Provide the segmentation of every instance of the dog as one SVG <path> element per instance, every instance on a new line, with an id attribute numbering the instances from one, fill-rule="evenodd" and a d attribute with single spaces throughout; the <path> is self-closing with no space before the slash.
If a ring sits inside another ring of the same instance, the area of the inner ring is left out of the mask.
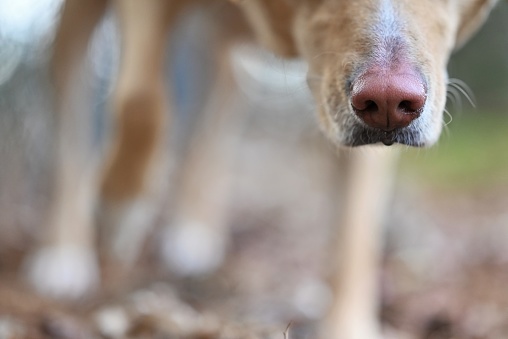
<path id="1" fill-rule="evenodd" d="M 331 261 L 333 303 L 320 328 L 319 336 L 325 338 L 369 339 L 382 337 L 377 315 L 378 307 L 377 268 L 380 257 L 380 232 L 398 152 L 393 144 L 427 148 L 436 143 L 441 132 L 446 98 L 447 75 L 446 66 L 451 53 L 465 43 L 484 21 L 495 4 L 496 0 L 237 0 L 233 2 L 243 16 L 236 15 L 225 22 L 227 39 L 215 47 L 221 61 L 237 35 L 250 37 L 260 45 L 282 57 L 303 59 L 308 65 L 308 85 L 314 97 L 319 124 L 325 136 L 340 149 L 340 156 L 346 167 L 345 205 L 342 210 L 341 233 L 333 245 L 337 255 Z M 93 211 L 96 199 L 100 199 L 106 225 L 122 234 L 111 243 L 111 256 L 126 266 L 136 260 L 143 237 L 142 225 L 154 214 L 150 194 L 158 188 L 152 187 L 163 139 L 167 103 L 162 69 L 166 37 L 180 13 L 191 6 L 223 2 L 228 0 L 116 0 L 111 2 L 119 18 L 122 41 L 121 64 L 113 93 L 112 110 L 118 128 L 99 177 L 76 148 L 72 120 L 76 113 L 72 105 L 77 96 L 73 80 L 85 54 L 89 38 L 108 5 L 106 0 L 66 0 L 56 38 L 53 61 L 54 81 L 57 98 L 56 116 L 58 123 L 55 196 L 45 240 L 28 264 L 29 277 L 40 291 L 50 295 L 76 297 L 89 290 L 97 283 L 99 274 L 93 241 Z M 220 64 L 226 86 L 232 85 L 227 61 Z M 183 184 L 187 201 L 196 200 L 192 188 Z M 211 265 L 200 260 L 207 257 L 205 250 L 196 267 Z M 184 220 L 182 224 L 192 228 L 195 222 Z M 217 109 L 216 117 L 229 120 Z M 210 209 L 204 207 L 197 213 L 208 214 Z M 221 240 L 210 246 L 220 247 Z"/>

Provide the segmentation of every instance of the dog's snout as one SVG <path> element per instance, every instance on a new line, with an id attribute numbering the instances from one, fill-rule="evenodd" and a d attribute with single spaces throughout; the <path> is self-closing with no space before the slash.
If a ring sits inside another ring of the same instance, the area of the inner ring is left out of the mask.
<path id="1" fill-rule="evenodd" d="M 356 114 L 370 127 L 386 131 L 390 131 L 408 126 L 411 122 L 419 117 L 425 105 L 427 95 L 425 83 L 422 78 L 417 72 L 410 70 L 400 71 L 396 73 L 384 72 L 367 72 L 360 76 L 353 82 L 351 90 L 351 104 Z"/>

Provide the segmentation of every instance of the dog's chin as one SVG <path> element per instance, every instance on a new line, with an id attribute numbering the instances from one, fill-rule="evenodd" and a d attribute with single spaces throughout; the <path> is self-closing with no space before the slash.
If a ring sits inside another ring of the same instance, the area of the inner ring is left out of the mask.
<path id="1" fill-rule="evenodd" d="M 388 146 L 399 144 L 418 148 L 431 147 L 437 142 L 441 133 L 442 125 L 438 123 L 442 119 L 433 115 L 430 111 L 424 112 L 420 118 L 412 122 L 407 127 L 399 128 L 388 131 L 372 128 L 365 123 L 347 107 L 341 107 L 335 110 L 335 114 L 329 114 L 334 110 L 328 109 L 319 111 L 322 123 L 321 124 L 322 130 L 329 139 L 339 147 L 354 147 L 377 144 Z"/>
<path id="2" fill-rule="evenodd" d="M 342 137 L 338 139 L 340 145 L 347 147 L 355 147 L 376 144 L 383 144 L 386 146 L 390 146 L 396 144 L 400 144 L 415 147 L 426 147 L 434 143 L 428 141 L 420 130 L 414 126 L 410 126 L 393 130 L 388 132 L 367 127 L 361 124 L 356 124 L 356 125 L 349 127 Z"/>
<path id="3" fill-rule="evenodd" d="M 354 147 L 375 144 L 380 143 L 386 146 L 390 146 L 394 144 L 401 144 L 414 147 L 425 147 L 426 143 L 419 138 L 419 134 L 413 131 L 404 129 L 398 130 L 394 130 L 389 132 L 365 129 L 362 130 L 344 141 L 344 146 L 350 147 Z"/>

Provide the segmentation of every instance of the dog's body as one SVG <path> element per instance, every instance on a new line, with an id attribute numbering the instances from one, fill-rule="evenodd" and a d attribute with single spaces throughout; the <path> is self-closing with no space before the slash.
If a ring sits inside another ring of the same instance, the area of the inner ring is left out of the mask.
<path id="1" fill-rule="evenodd" d="M 481 24 L 494 4 L 495 0 L 238 0 L 236 4 L 245 15 L 245 22 L 239 17 L 225 21 L 224 38 L 218 40 L 215 60 L 227 60 L 225 52 L 237 36 L 249 36 L 249 26 L 254 40 L 283 57 L 302 57 L 309 65 L 308 83 L 316 100 L 320 126 L 329 139 L 339 146 L 356 146 L 379 143 L 387 145 L 398 143 L 414 146 L 429 146 L 436 142 L 441 131 L 447 84 L 446 64 L 452 50 L 463 43 Z M 133 263 L 139 250 L 144 225 L 153 213 L 150 196 L 157 190 L 152 187 L 164 133 L 166 104 L 163 65 L 166 36 L 177 17 L 187 7 L 212 2 L 181 0 L 117 0 L 112 2 L 119 18 L 122 41 L 122 56 L 120 69 L 114 92 L 112 109 L 117 123 L 117 132 L 100 179 L 96 179 L 93 169 L 73 147 L 73 86 L 73 80 L 85 53 L 90 35 L 102 16 L 107 4 L 105 0 L 67 0 L 56 40 L 53 62 L 59 125 L 56 195 L 46 241 L 29 266 L 32 279 L 43 292 L 60 296 L 76 296 L 91 288 L 97 279 L 97 261 L 93 253 L 93 209 L 96 199 L 101 198 L 104 223 L 127 234 L 112 241 L 112 257 L 125 264 Z M 343 231 L 335 246 L 341 262 L 334 260 L 332 288 L 336 296 L 322 329 L 322 338 L 368 339 L 381 337 L 377 322 L 377 269 L 379 258 L 379 235 L 397 152 L 390 148 L 379 146 L 373 151 L 348 150 L 341 155 L 347 166 L 347 184 L 341 226 Z M 220 172 L 225 161 L 215 161 L 211 156 L 221 156 L 212 152 L 204 160 L 199 152 L 191 159 L 188 174 L 200 179 L 181 183 L 182 203 L 178 204 L 176 218 L 181 227 L 196 227 L 202 231 L 201 224 L 221 222 L 220 208 L 206 207 L 210 200 L 197 193 L 196 185 L 207 184 L 209 175 Z M 219 62 L 219 78 L 223 88 L 233 88 L 228 61 Z M 195 261 L 197 269 L 216 264 L 217 258 L 202 262 L 208 255 L 206 250 Z M 208 121 L 230 119 L 218 104 Z M 230 96 L 235 91 L 225 90 L 215 96 Z M 206 134 L 199 143 L 209 144 L 210 140 Z M 218 239 L 210 247 L 221 247 L 222 240 Z M 214 168 L 203 166 L 215 162 Z M 190 253 L 198 249 L 186 248 Z"/>

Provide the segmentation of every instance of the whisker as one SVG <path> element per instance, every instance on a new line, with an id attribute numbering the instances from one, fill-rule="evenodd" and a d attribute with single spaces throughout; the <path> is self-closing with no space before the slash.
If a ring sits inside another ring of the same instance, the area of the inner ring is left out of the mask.
<path id="1" fill-rule="evenodd" d="M 314 60 L 322 56 L 329 54 L 335 55 L 339 55 L 339 53 L 335 51 L 326 51 L 319 53 L 315 55 L 312 59 L 313 60 Z"/>
<path id="2" fill-rule="evenodd" d="M 447 101 L 447 105 L 448 103 L 452 106 L 450 107 L 457 107 L 457 98 L 454 94 L 447 90 L 447 95 L 446 93 Z"/>
<path id="3" fill-rule="evenodd" d="M 450 124 L 452 123 L 453 119 L 453 117 L 447 109 L 444 109 L 445 116 L 446 115 L 449 119 L 447 123 L 445 120 L 444 124 L 445 122 L 444 126 L 446 127 Z"/>
<path id="4" fill-rule="evenodd" d="M 460 91 L 469 102 L 473 108 L 476 108 L 476 103 L 475 105 L 476 100 L 474 94 L 469 86 L 463 81 L 459 79 L 450 79 L 448 85 L 453 87 Z"/>
<path id="5" fill-rule="evenodd" d="M 445 116 L 444 114 L 443 118 L 446 116 L 450 117 L 449 118 L 448 122 L 443 119 L 443 127 L 444 133 L 448 136 L 450 135 L 450 131 L 449 126 L 453 120 L 453 118 L 452 116 L 447 109 L 444 109 Z"/>
<path id="6" fill-rule="evenodd" d="M 449 85 L 447 89 L 447 93 L 451 96 L 452 99 L 451 100 L 454 106 L 457 110 L 457 111 L 461 112 L 463 108 L 461 94 L 460 96 L 461 91 L 460 93 L 455 87 Z"/>
<path id="7" fill-rule="evenodd" d="M 463 81 L 463 80 L 456 78 L 451 78 L 450 81 L 451 82 L 459 86 L 465 91 L 467 92 L 469 96 L 474 100 L 472 101 L 476 101 L 474 93 L 468 84 Z"/>

